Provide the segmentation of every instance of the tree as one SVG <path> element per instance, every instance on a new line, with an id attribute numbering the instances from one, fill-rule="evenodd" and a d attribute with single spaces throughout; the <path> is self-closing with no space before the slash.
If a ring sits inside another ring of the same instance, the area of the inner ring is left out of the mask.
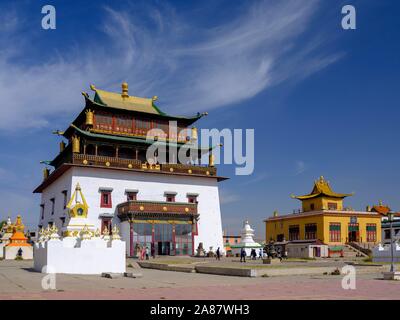
<path id="1" fill-rule="evenodd" d="M 0 232 L 5 224 L 6 226 L 7 221 L 5 220 L 4 220 L 0 222 Z"/>

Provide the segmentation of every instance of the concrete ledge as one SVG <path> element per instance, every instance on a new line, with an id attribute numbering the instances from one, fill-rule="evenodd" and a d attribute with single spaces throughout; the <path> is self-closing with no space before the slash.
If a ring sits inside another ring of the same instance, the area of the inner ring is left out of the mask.
<path id="1" fill-rule="evenodd" d="M 102 272 L 101 277 L 112 279 L 119 278 L 123 277 L 123 274 L 119 273 L 103 273 Z"/>
<path id="2" fill-rule="evenodd" d="M 142 278 L 142 274 L 140 273 L 125 272 L 124 275 L 124 277 L 133 278 Z"/>
<path id="3" fill-rule="evenodd" d="M 400 279 L 400 272 L 383 272 L 384 281 L 385 280 L 395 280 L 399 281 Z"/>
<path id="4" fill-rule="evenodd" d="M 254 269 L 240 268 L 233 268 L 206 266 L 201 266 L 199 265 L 195 267 L 196 272 L 200 273 L 211 274 L 230 276 L 251 277 L 256 277 L 258 272 Z"/>
<path id="5" fill-rule="evenodd" d="M 157 269 L 158 270 L 171 271 L 184 272 L 191 273 L 195 272 L 195 270 L 193 266 L 187 266 L 171 265 L 159 263 L 147 262 L 139 261 L 141 262 L 137 262 L 141 268 Z"/>

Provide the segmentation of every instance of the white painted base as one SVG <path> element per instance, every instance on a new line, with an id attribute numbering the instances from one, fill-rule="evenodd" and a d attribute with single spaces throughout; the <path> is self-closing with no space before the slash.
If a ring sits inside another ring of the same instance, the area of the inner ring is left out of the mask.
<path id="1" fill-rule="evenodd" d="M 34 269 L 39 272 L 48 273 L 79 274 L 102 274 L 103 272 L 116 273 L 124 273 L 126 269 L 125 242 L 118 240 L 107 241 L 100 238 L 93 238 L 89 240 L 82 240 L 70 237 L 67 237 L 61 240 L 50 240 L 45 242 L 35 243 L 34 248 Z"/>
<path id="2" fill-rule="evenodd" d="M 22 249 L 22 256 L 23 260 L 32 260 L 33 258 L 33 248 L 32 246 L 28 247 L 24 246 L 20 247 L 16 246 L 8 246 L 4 247 L 4 259 L 7 260 L 15 260 L 16 257 L 20 248 Z"/>

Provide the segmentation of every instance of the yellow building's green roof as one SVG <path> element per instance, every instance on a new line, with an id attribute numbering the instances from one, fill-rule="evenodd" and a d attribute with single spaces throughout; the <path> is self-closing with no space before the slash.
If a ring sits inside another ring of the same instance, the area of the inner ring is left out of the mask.
<path id="1" fill-rule="evenodd" d="M 354 194 L 335 193 L 331 188 L 329 182 L 325 180 L 323 176 L 322 175 L 319 179 L 314 182 L 314 186 L 310 194 L 299 196 L 293 196 L 295 195 L 291 196 L 296 199 L 303 200 L 314 198 L 321 196 L 331 197 L 336 198 L 342 198 L 342 199 L 348 196 L 352 196 Z"/>

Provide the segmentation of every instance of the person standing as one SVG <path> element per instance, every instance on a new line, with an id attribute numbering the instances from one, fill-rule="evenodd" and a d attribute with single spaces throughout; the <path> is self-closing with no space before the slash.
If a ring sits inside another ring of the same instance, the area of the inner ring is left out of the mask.
<path id="1" fill-rule="evenodd" d="M 244 248 L 242 248 L 240 254 L 240 262 L 246 262 L 246 252 Z"/>
<path id="2" fill-rule="evenodd" d="M 149 260 L 149 249 L 147 245 L 145 248 L 145 252 L 146 260 Z"/>
<path id="3" fill-rule="evenodd" d="M 151 255 L 154 260 L 155 258 L 155 247 L 153 243 L 152 242 L 151 249 Z"/>
<path id="4" fill-rule="evenodd" d="M 259 250 L 259 259 L 262 259 L 263 255 L 263 250 L 261 247 Z"/>
<path id="5" fill-rule="evenodd" d="M 216 252 L 216 259 L 219 260 L 220 260 L 221 254 L 219 246 Z"/>

